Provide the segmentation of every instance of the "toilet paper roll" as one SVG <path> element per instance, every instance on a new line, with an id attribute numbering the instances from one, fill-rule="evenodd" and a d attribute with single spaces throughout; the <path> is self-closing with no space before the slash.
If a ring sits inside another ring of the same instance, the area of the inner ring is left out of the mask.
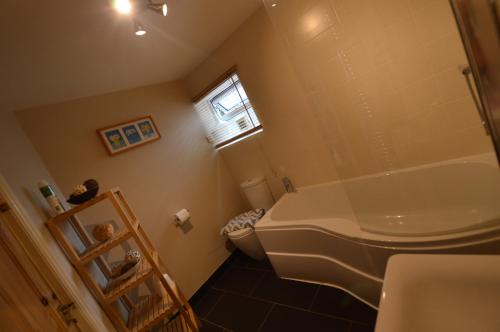
<path id="1" fill-rule="evenodd" d="M 186 209 L 182 209 L 175 214 L 175 222 L 180 226 L 182 226 L 184 223 L 190 219 L 190 214 L 188 210 Z"/>

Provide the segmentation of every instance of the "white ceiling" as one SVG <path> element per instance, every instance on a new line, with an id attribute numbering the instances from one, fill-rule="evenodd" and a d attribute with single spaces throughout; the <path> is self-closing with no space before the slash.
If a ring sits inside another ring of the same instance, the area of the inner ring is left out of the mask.
<path id="1" fill-rule="evenodd" d="M 169 13 L 166 18 L 149 10 L 137 16 L 148 32 L 144 37 L 134 36 L 131 18 L 116 13 L 111 7 L 111 0 L 0 0 L 0 98 L 0 110 L 13 110 L 53 103 L 181 78 L 192 70 L 218 46 L 248 17 L 259 8 L 262 0 L 168 0 Z"/>

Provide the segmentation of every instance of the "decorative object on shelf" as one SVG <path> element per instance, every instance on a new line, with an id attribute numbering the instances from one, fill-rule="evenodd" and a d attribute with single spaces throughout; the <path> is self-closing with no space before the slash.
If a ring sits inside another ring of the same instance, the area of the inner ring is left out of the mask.
<path id="1" fill-rule="evenodd" d="M 55 215 L 63 213 L 65 210 L 55 193 L 51 186 L 44 180 L 42 180 L 38 182 L 38 186 L 40 191 L 50 206 L 53 214 Z"/>
<path id="2" fill-rule="evenodd" d="M 85 181 L 82 185 L 77 185 L 74 190 L 67 202 L 76 205 L 81 204 L 95 197 L 99 190 L 99 186 L 97 181 L 93 179 L 90 179 Z"/>
<path id="3" fill-rule="evenodd" d="M 86 192 L 87 190 L 87 188 L 83 185 L 78 185 L 74 188 L 73 193 L 75 195 L 80 195 Z"/>
<path id="4" fill-rule="evenodd" d="M 151 10 L 160 14 L 163 16 L 167 16 L 168 12 L 168 8 L 166 0 L 157 1 L 149 0 L 113 0 L 113 6 L 116 11 L 121 14 L 129 15 L 133 14 L 147 10 Z M 146 34 L 146 31 L 140 23 L 134 18 L 134 31 L 137 36 L 142 36 Z"/>
<path id="5" fill-rule="evenodd" d="M 137 250 L 132 249 L 128 251 L 127 252 L 124 258 L 125 262 L 131 262 L 136 263 L 140 261 L 141 259 L 141 255 L 139 251 Z"/>
<path id="6" fill-rule="evenodd" d="M 140 265 L 141 259 L 141 255 L 139 251 L 134 249 L 130 249 L 132 250 L 127 251 L 122 262 L 116 265 L 112 269 L 112 277 L 117 281 L 125 280 L 133 276 L 138 270 Z"/>
<path id="7" fill-rule="evenodd" d="M 131 277 L 138 271 L 140 264 L 140 258 L 138 261 L 134 262 L 130 262 L 124 261 L 116 265 L 112 268 L 112 275 L 111 273 L 112 278 L 116 281 L 120 281 L 125 280 Z"/>
<path id="8" fill-rule="evenodd" d="M 96 225 L 93 230 L 92 233 L 95 239 L 100 242 L 106 241 L 110 239 L 113 235 L 114 233 L 114 228 L 112 224 L 103 224 L 99 225 Z"/>
<path id="9" fill-rule="evenodd" d="M 117 124 L 97 130 L 98 133 L 108 152 L 111 156 L 128 150 L 160 139 L 161 136 L 151 116 L 147 116 Z"/>
<path id="10" fill-rule="evenodd" d="M 98 182 L 94 179 L 87 179 L 83 184 L 87 189 L 87 191 L 92 191 L 97 190 L 98 192 L 99 187 Z"/>

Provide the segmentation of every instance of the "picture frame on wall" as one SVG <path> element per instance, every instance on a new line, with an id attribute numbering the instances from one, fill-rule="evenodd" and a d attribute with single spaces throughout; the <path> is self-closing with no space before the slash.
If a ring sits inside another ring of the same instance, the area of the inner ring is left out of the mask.
<path id="1" fill-rule="evenodd" d="M 96 130 L 106 148 L 110 156 L 112 156 L 149 143 L 159 140 L 161 136 L 155 123 L 151 116 L 145 116 L 143 117 L 127 121 Z"/>

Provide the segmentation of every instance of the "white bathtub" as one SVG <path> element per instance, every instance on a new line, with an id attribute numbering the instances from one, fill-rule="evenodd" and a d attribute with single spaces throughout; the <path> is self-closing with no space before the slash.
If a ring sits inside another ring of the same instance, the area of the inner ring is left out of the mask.
<path id="1" fill-rule="evenodd" d="M 449 253 L 500 254 L 500 174 L 494 154 L 485 154 L 387 173 L 299 188 L 297 192 L 284 195 L 256 226 L 257 234 L 277 272 L 281 277 L 325 284 L 341 288 L 374 307 L 378 305 L 385 267 L 389 256 L 399 253 Z"/>

